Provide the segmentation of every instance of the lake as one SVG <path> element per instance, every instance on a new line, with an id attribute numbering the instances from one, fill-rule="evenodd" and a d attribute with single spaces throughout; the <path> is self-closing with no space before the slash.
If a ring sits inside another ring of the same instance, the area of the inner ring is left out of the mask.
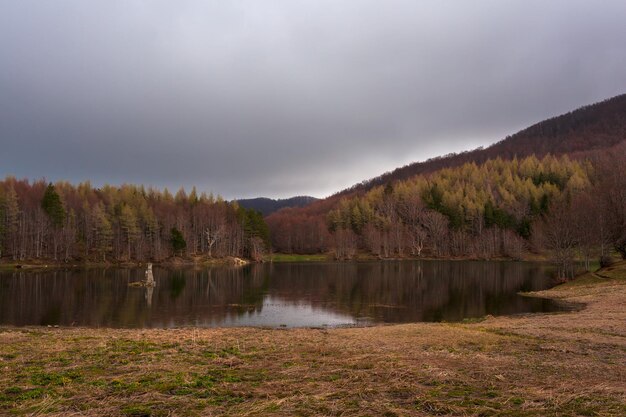
<path id="1" fill-rule="evenodd" d="M 31 325 L 51 325 L 130 328 L 166 328 L 184 326 L 246 326 L 301 327 L 363 325 L 428 321 L 457 321 L 484 316 L 557 311 L 561 308 L 554 301 L 519 296 L 517 292 L 547 289 L 553 285 L 552 270 L 548 265 L 522 262 L 464 261 L 382 261 L 358 263 L 292 263 L 256 264 L 239 267 L 223 267 L 170 269 L 154 266 L 154 274 L 157 285 L 153 288 L 129 287 L 128 283 L 144 279 L 144 269 L 134 268 L 58 269 L 39 271 L 20 270 L 0 272 L 0 324 L 20 326 Z"/>

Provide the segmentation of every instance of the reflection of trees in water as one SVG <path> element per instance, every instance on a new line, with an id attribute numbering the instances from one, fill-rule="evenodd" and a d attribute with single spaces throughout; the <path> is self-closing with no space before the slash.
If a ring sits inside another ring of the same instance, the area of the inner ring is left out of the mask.
<path id="1" fill-rule="evenodd" d="M 296 302 L 308 294 L 313 294 L 312 303 L 320 307 L 332 303 L 333 309 L 361 317 L 372 317 L 386 321 L 453 320 L 487 314 L 505 314 L 531 310 L 545 307 L 536 303 L 542 301 L 523 298 L 515 295 L 519 291 L 546 288 L 546 271 L 540 266 L 523 263 L 501 262 L 423 262 L 393 262 L 347 263 L 323 265 L 276 265 L 276 271 L 286 269 L 278 274 L 272 274 L 272 290 L 285 299 Z M 290 276 L 289 280 L 273 279 L 277 276 Z"/>
<path id="2" fill-rule="evenodd" d="M 181 325 L 193 323 L 195 318 L 232 314 L 236 315 L 241 311 L 260 310 L 262 306 L 264 278 L 262 271 L 248 268 L 220 268 L 200 270 L 187 269 L 174 271 L 155 268 L 154 273 L 157 285 L 153 288 L 132 288 L 128 284 L 142 279 L 144 271 L 140 269 L 106 269 L 66 270 L 0 273 L 0 323 L 9 323 L 18 325 L 35 324 L 48 324 L 106 326 L 120 326 Z"/>
<path id="3" fill-rule="evenodd" d="M 147 286 L 145 289 L 145 295 L 146 305 L 149 307 L 151 307 L 152 303 L 152 299 L 154 290 L 154 286 Z"/>
<path id="4" fill-rule="evenodd" d="M 359 317 L 370 317 L 385 321 L 450 320 L 493 313 L 499 314 L 529 311 L 537 301 L 516 296 L 516 291 L 546 288 L 546 275 L 543 267 L 522 263 L 500 262 L 395 262 L 251 265 L 241 268 L 182 269 L 174 270 L 155 268 L 154 273 L 157 284 L 154 288 L 130 288 L 127 283 L 141 280 L 144 271 L 140 269 L 100 269 L 28 272 L 24 271 L 0 274 L 0 323 L 25 324 L 48 324 L 137 327 L 219 323 L 226 318 L 234 320 L 243 313 L 262 312 L 264 294 L 271 294 L 273 299 L 288 304 L 309 303 L 316 307 Z"/>

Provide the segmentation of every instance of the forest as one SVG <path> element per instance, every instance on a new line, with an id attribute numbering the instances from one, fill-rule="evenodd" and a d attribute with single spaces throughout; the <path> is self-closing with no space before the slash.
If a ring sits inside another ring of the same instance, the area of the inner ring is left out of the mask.
<path id="1" fill-rule="evenodd" d="M 613 250 L 626 258 L 626 148 L 622 145 L 609 152 L 597 153 L 592 157 L 579 160 L 548 155 L 540 159 L 535 156 L 512 160 L 492 159 L 482 164 L 467 163 L 459 167 L 445 168 L 434 173 L 375 187 L 366 193 L 343 198 L 324 216 L 291 210 L 283 210 L 267 218 L 274 248 L 282 252 L 317 252 L 332 251 L 337 259 L 352 259 L 362 250 L 379 258 L 394 258 L 410 256 L 524 259 L 530 253 L 548 254 L 562 266 L 562 274 L 573 275 L 573 259 L 583 258 L 587 266 L 593 257 L 608 257 Z"/>
<path id="2" fill-rule="evenodd" d="M 82 261 L 100 262 L 115 261 L 160 261 L 173 257 L 202 257 L 206 259 L 231 256 L 260 259 L 269 246 L 269 232 L 261 214 L 255 210 L 243 208 L 212 195 L 198 194 L 195 188 L 188 194 L 182 187 L 174 196 L 166 189 L 162 191 L 132 185 L 93 187 L 87 182 L 75 186 L 65 182 L 49 183 L 43 180 L 31 182 L 9 177 L 0 182 L 0 255 L 12 261 L 37 260 L 53 260 L 59 262 Z"/>
<path id="3" fill-rule="evenodd" d="M 363 253 L 380 259 L 410 257 L 493 259 L 526 259 L 529 254 L 543 254 L 557 261 L 564 275 L 573 276 L 573 259 L 584 259 L 587 268 L 592 259 L 608 258 L 614 251 L 626 258 L 626 144 L 599 152 L 582 159 L 551 155 L 508 160 L 497 158 L 478 164 L 473 162 L 373 188 L 367 192 L 344 197 L 321 213 L 284 209 L 265 218 L 259 212 L 192 189 L 188 194 L 182 187 L 174 196 L 168 191 L 132 185 L 93 187 L 88 183 L 73 185 L 65 182 L 49 183 L 43 180 L 31 182 L 8 177 L 0 183 L 0 253 L 3 258 L 16 262 L 31 260 L 111 262 L 140 261 L 163 261 L 171 258 L 202 259 L 237 257 L 261 260 L 268 251 L 287 253 L 330 253 L 337 260 L 350 260 Z"/>
<path id="4" fill-rule="evenodd" d="M 626 95 L 623 94 L 537 123 L 485 148 L 450 154 L 407 165 L 362 182 L 304 207 L 283 209 L 266 217 L 271 233 L 273 248 L 278 252 L 307 254 L 332 252 L 337 259 L 351 259 L 364 252 L 380 259 L 410 256 L 482 258 L 553 258 L 563 265 L 563 270 L 571 270 L 572 258 L 584 259 L 588 267 L 591 258 L 607 257 L 616 252 L 625 257 L 626 209 L 625 185 L 626 147 Z M 563 233 L 554 233 L 558 227 Z"/>

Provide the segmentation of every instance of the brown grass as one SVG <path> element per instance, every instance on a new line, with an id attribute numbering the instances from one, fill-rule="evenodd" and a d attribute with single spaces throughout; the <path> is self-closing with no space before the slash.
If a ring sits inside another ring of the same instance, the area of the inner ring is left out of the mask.
<path id="1" fill-rule="evenodd" d="M 263 416 L 267 415 L 344 416 L 497 415 L 522 416 L 626 416 L 626 263 L 615 267 L 533 296 L 547 296 L 568 302 L 586 303 L 585 310 L 567 313 L 488 318 L 480 322 L 452 324 L 417 324 L 324 330 L 312 329 L 200 329 L 148 330 L 16 328 L 0 328 L 0 413 L 43 415 L 220 415 Z"/>

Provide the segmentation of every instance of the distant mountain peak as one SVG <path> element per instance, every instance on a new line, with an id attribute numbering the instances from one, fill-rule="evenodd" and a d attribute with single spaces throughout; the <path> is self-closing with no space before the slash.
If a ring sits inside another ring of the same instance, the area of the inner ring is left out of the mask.
<path id="1" fill-rule="evenodd" d="M 298 207 L 303 207 L 318 200 L 317 198 L 309 196 L 296 196 L 291 198 L 281 199 L 274 199 L 263 197 L 236 200 L 239 205 L 248 209 L 254 209 L 260 212 L 265 216 L 275 212 L 283 208 Z"/>

